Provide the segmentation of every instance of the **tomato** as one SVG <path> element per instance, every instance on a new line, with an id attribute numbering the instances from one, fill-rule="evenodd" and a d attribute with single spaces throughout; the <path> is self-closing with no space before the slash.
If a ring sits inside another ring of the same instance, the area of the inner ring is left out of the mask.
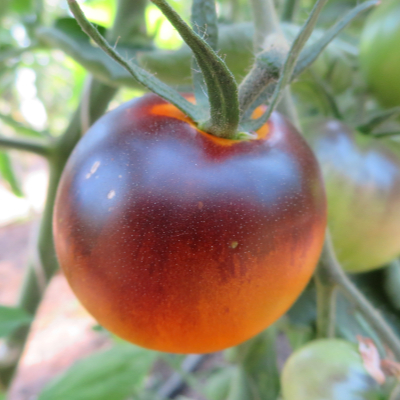
<path id="1" fill-rule="evenodd" d="M 308 138 L 320 162 L 326 186 L 328 202 L 328 222 L 337 256 L 345 269 L 350 272 L 362 272 L 380 267 L 400 254 L 400 144 L 394 140 L 372 138 L 355 132 L 340 122 L 333 120 L 323 120 L 308 126 L 307 131 L 313 133 Z"/>
<path id="2" fill-rule="evenodd" d="M 146 348 L 179 353 L 206 353 L 235 345 L 258 333 L 282 315 L 296 299 L 312 275 L 321 250 L 326 222 L 326 201 L 318 164 L 308 146 L 291 124 L 277 113 L 257 132 L 258 140 L 236 141 L 218 138 L 198 130 L 192 121 L 174 107 L 155 95 L 150 94 L 129 102 L 102 117 L 81 140 L 70 157 L 59 186 L 54 215 L 55 244 L 60 263 L 72 288 L 83 304 L 103 326 L 123 338 Z"/>
<path id="3" fill-rule="evenodd" d="M 376 97 L 384 106 L 391 107 L 400 105 L 400 53 L 399 49 L 400 35 L 400 2 L 397 0 L 386 0 L 373 11 L 367 20 L 361 37 L 360 48 L 360 65 L 370 89 Z"/>
<path id="4" fill-rule="evenodd" d="M 379 388 L 376 382 L 368 373 L 364 366 L 362 358 L 355 344 L 339 339 L 320 339 L 309 343 L 292 354 L 284 365 L 281 378 L 283 396 L 284 400 L 353 400 L 374 399 L 374 393 L 378 396 Z"/>

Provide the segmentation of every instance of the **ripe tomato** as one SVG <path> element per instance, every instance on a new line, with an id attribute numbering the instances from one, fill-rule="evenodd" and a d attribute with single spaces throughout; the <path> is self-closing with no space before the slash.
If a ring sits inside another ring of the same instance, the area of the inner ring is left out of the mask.
<path id="1" fill-rule="evenodd" d="M 397 0 L 386 0 L 372 12 L 366 22 L 362 35 L 360 45 L 360 64 L 370 88 L 380 102 L 387 107 L 400 106 L 400 53 L 399 49 L 400 35 L 400 2 Z"/>
<path id="2" fill-rule="evenodd" d="M 307 127 L 307 132 L 314 132 L 308 138 L 320 162 L 324 177 L 328 201 L 328 223 L 337 255 L 344 268 L 350 272 L 362 272 L 380 267 L 400 254 L 400 143 L 389 139 L 374 139 L 355 132 L 338 121 L 328 121 L 324 120 Z"/>
<path id="3" fill-rule="evenodd" d="M 292 354 L 287 361 L 283 369 L 281 379 L 283 396 L 284 400 L 348 400 L 352 399 L 363 400 L 378 399 L 372 395 L 379 396 L 379 389 L 378 385 L 365 369 L 362 358 L 355 344 L 339 339 L 320 339 L 309 343 Z"/>
<path id="4" fill-rule="evenodd" d="M 258 131 L 258 140 L 236 141 L 218 138 L 201 131 L 177 109 L 155 95 L 150 94 L 125 104 L 101 118 L 86 134 L 71 155 L 61 180 L 55 207 L 54 224 L 55 243 L 59 261 L 72 288 L 83 304 L 103 326 L 125 339 L 147 348 L 179 353 L 216 351 L 239 343 L 258 333 L 282 315 L 299 295 L 313 272 L 321 250 L 326 222 L 326 202 L 318 165 L 310 149 L 290 123 L 276 112 L 269 122 Z"/>

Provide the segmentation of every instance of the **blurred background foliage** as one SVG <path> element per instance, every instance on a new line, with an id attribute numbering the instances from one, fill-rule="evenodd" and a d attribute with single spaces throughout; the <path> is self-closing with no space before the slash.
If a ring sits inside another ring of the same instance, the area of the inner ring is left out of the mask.
<path id="1" fill-rule="evenodd" d="M 286 317 L 252 340 L 226 352 L 203 357 L 160 354 L 135 347 L 113 338 L 114 346 L 79 361 L 59 377 L 48 383 L 38 396 L 38 400 L 159 400 L 176 396 L 180 399 L 237 400 L 276 400 L 280 394 L 279 371 L 290 352 L 315 337 L 315 292 L 311 284 Z M 64 132 L 80 102 L 84 99 L 93 76 L 119 89 L 107 108 L 111 108 L 145 92 L 123 70 L 92 45 L 71 17 L 65 0 L 0 0 L 0 133 L 6 137 L 57 138 Z M 358 39 L 365 15 L 350 25 L 340 37 L 332 43 L 317 62 L 291 86 L 301 119 L 316 115 L 339 115 L 346 119 L 362 118 L 366 111 L 380 108 L 374 99 L 369 97 L 363 81 L 357 72 Z M 190 90 L 190 54 L 175 30 L 155 6 L 148 4 L 145 9 L 146 35 L 136 42 L 125 42 L 123 37 L 115 44 L 121 53 L 157 73 L 160 78 L 181 89 Z M 252 60 L 252 42 L 251 11 L 248 0 L 221 0 L 217 2 L 221 30 L 221 51 L 238 80 L 249 70 Z M 20 173 L 28 155 L 14 151 L 0 153 L 0 172 L 3 185 L 17 197 L 25 196 Z M 89 20 L 106 29 L 111 29 L 117 10 L 115 0 L 87 0 L 82 3 L 82 8 Z M 376 304 L 383 304 L 389 318 L 397 325 L 396 308 L 388 302 L 381 290 L 370 283 L 383 279 L 380 271 L 358 278 Z M 15 307 L 0 307 L 0 335 L 4 337 L 30 320 L 30 316 Z M 358 0 L 331 0 L 321 15 L 317 29 L 323 30 L 357 4 Z M 348 315 L 353 309 L 341 298 L 338 328 L 339 335 L 353 341 L 361 329 Z M 297 8 L 293 21 L 286 22 L 285 32 L 290 41 L 308 15 L 314 0 L 295 1 Z M 183 0 L 169 0 L 176 10 L 189 22 L 191 1 Z M 277 10 L 282 15 L 289 0 L 276 1 Z M 363 321 L 361 331 L 368 336 L 372 329 Z M 109 335 L 100 327 L 94 327 L 103 335 Z M 363 99 L 361 109 L 354 97 Z M 182 392 L 183 384 L 190 388 Z"/>

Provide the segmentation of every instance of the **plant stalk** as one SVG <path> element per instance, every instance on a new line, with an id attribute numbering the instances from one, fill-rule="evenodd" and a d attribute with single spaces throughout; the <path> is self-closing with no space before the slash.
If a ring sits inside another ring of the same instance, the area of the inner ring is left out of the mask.
<path id="1" fill-rule="evenodd" d="M 188 101 L 179 93 L 158 79 L 150 73 L 137 65 L 126 60 L 119 54 L 115 50 L 100 33 L 95 26 L 88 21 L 85 16 L 76 0 L 68 0 L 68 5 L 76 20 L 82 29 L 102 50 L 123 67 L 136 79 L 145 87 L 151 91 L 157 94 L 168 102 L 174 105 L 191 119 L 196 122 L 198 113 L 196 107 Z"/>
<path id="2" fill-rule="evenodd" d="M 281 15 L 281 20 L 285 22 L 292 22 L 296 13 L 298 5 L 298 0 L 285 0 L 284 2 L 282 16 Z"/>
<path id="3" fill-rule="evenodd" d="M 145 15 L 146 7 L 148 3 L 147 0 L 119 0 L 117 4 L 116 21 L 119 21 L 118 27 L 115 23 L 106 37 L 110 40 L 116 40 L 121 36 L 121 43 L 128 43 L 131 45 L 141 45 L 145 44 L 145 41 L 148 41 Z"/>
<path id="4" fill-rule="evenodd" d="M 41 222 L 38 238 L 38 254 L 33 257 L 29 263 L 19 297 L 18 306 L 32 315 L 34 315 L 42 299 L 45 289 L 58 267 L 54 246 L 52 226 L 53 210 L 58 184 L 67 159 L 81 136 L 80 108 L 78 108 L 66 131 L 54 147 L 49 155 L 50 176 L 45 208 Z M 9 351 L 14 356 L 6 363 L 0 363 L 0 383 L 5 387 L 9 386 L 13 377 L 26 342 L 30 329 L 30 324 L 14 332 L 6 341 Z M 116 90 L 96 81 L 92 91 L 92 100 L 96 99 L 96 105 L 93 104 L 91 117 L 93 121 L 100 117 L 106 109 Z"/>
<path id="5" fill-rule="evenodd" d="M 285 41 L 273 0 L 251 0 L 251 4 L 253 12 L 255 29 L 254 47 L 257 54 L 263 47 L 264 42 L 268 34 L 275 33 L 281 37 L 283 42 Z M 290 88 L 285 88 L 282 99 L 278 105 L 277 109 L 290 119 L 290 120 L 298 129 L 300 126 L 299 118 L 290 92 Z"/>
<path id="6" fill-rule="evenodd" d="M 151 0 L 162 12 L 170 22 L 177 30 L 187 45 L 191 48 L 205 80 L 210 109 L 210 118 L 205 121 L 196 121 L 196 118 L 191 118 L 198 123 L 200 129 L 219 137 L 230 139 L 236 139 L 239 122 L 239 106 L 237 84 L 231 72 L 227 67 L 224 61 L 215 52 L 210 45 L 191 29 L 173 8 L 164 0 Z"/>
<path id="7" fill-rule="evenodd" d="M 336 290 L 337 288 L 334 282 L 327 276 L 326 271 L 322 268 L 318 267 L 318 268 L 314 276 L 317 294 L 317 338 L 331 338 L 335 336 L 336 308 Z"/>
<path id="8" fill-rule="evenodd" d="M 339 288 L 343 293 L 359 310 L 384 343 L 390 348 L 398 361 L 400 360 L 400 340 L 378 310 L 374 308 L 366 298 L 349 279 L 343 270 L 335 255 L 329 232 L 327 232 L 326 238 L 323 250 L 321 255 L 318 274 L 324 274 L 324 281 Z"/>
<path id="9" fill-rule="evenodd" d="M 29 140 L 23 139 L 0 136 L 0 148 L 4 148 L 25 151 L 37 154 L 46 158 L 50 157 L 51 149 L 50 145 L 36 141 Z"/>

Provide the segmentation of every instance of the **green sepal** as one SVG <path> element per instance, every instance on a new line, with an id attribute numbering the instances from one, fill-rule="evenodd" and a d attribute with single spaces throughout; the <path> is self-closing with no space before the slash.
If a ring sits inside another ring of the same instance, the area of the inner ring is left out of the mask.
<path id="1" fill-rule="evenodd" d="M 207 42 L 214 51 L 217 51 L 218 41 L 218 24 L 215 0 L 193 0 L 192 5 L 192 22 L 193 30 Z M 192 64 L 192 72 L 194 92 L 196 100 L 196 104 L 200 106 L 201 111 L 203 112 L 204 118 L 208 117 L 209 110 L 208 109 L 207 88 L 201 71 L 195 57 L 193 57 Z"/>
<path id="2" fill-rule="evenodd" d="M 227 67 L 225 63 L 205 41 L 188 26 L 165 0 L 151 0 L 154 4 L 158 6 L 163 13 L 180 34 L 184 40 L 192 50 L 206 82 L 209 102 L 210 106 L 210 119 L 201 124 L 202 128 L 211 134 L 219 137 L 232 138 L 236 133 L 239 123 L 239 109 L 238 92 L 236 82 L 232 74 Z"/>
<path id="3" fill-rule="evenodd" d="M 144 386 L 144 380 L 155 360 L 157 353 L 150 351 L 128 344 L 117 344 L 110 349 L 96 353 L 77 362 L 69 369 L 64 373 L 56 378 L 48 384 L 38 397 L 39 400 L 124 400 L 133 395 Z"/>
<path id="4" fill-rule="evenodd" d="M 87 20 L 78 3 L 74 0 L 68 0 L 69 7 L 75 18 L 82 29 L 102 50 L 123 67 L 137 80 L 145 87 L 168 102 L 174 105 L 185 114 L 194 121 L 198 121 L 198 112 L 196 107 L 175 90 L 168 86 L 146 70 L 133 63 L 131 63 L 120 55 L 114 48 L 110 46 L 99 30 L 91 23 Z"/>

